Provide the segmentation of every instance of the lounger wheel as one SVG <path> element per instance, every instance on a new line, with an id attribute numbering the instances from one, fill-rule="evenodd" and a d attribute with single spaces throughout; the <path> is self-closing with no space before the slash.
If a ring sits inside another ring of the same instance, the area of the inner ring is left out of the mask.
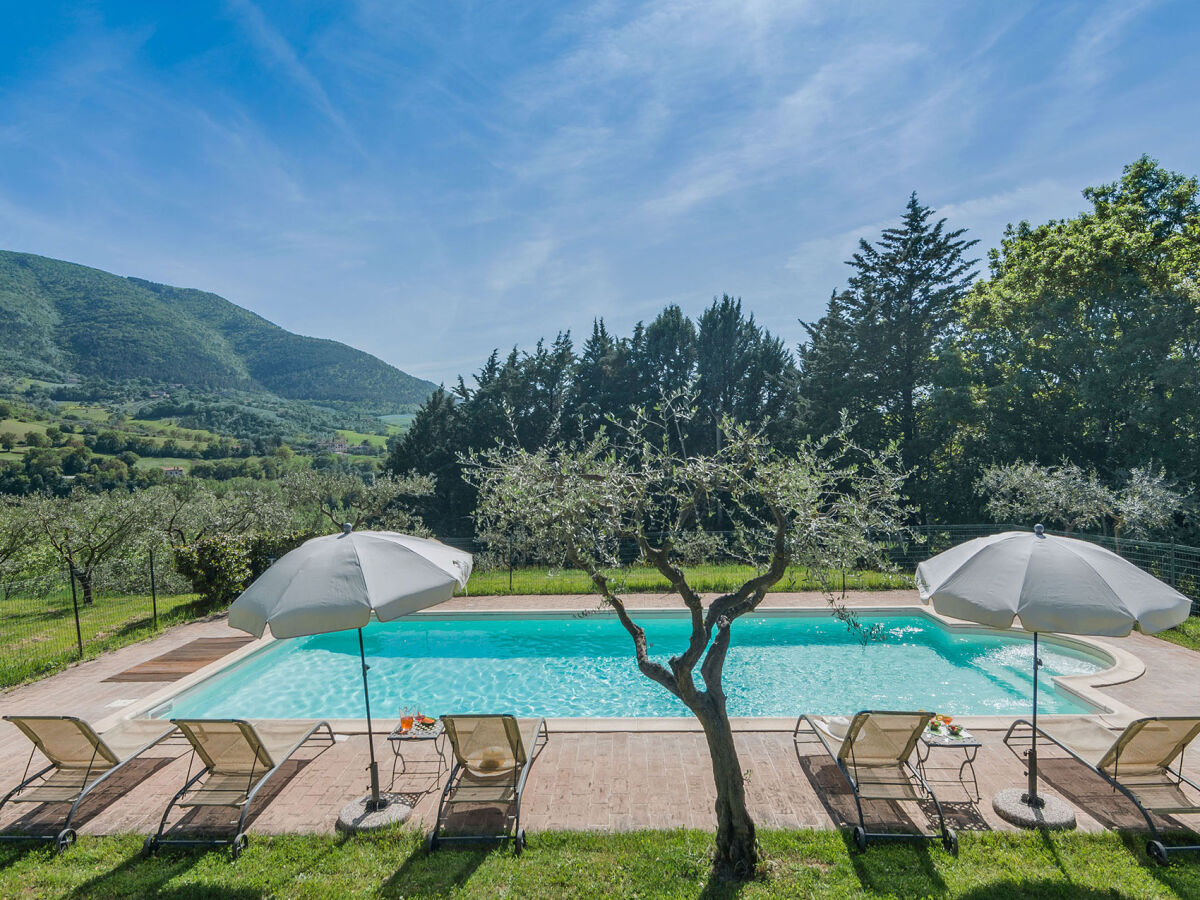
<path id="1" fill-rule="evenodd" d="M 852 831 L 852 835 L 855 846 L 859 852 L 865 851 L 867 847 L 867 836 L 865 830 L 862 826 L 855 826 Z"/>
<path id="2" fill-rule="evenodd" d="M 426 838 L 425 844 L 427 852 L 431 853 L 437 849 L 438 843 L 436 831 L 432 831 Z"/>
<path id="3" fill-rule="evenodd" d="M 62 852 L 66 850 L 75 843 L 77 834 L 74 828 L 66 828 L 57 835 L 55 841 L 55 845 L 57 852 Z"/>
<path id="4" fill-rule="evenodd" d="M 520 829 L 515 835 L 514 844 L 515 853 L 520 854 L 524 849 L 526 845 L 526 834 L 524 829 Z"/>
<path id="5" fill-rule="evenodd" d="M 248 834 L 240 831 L 234 838 L 231 844 L 231 851 L 232 857 L 235 861 L 246 848 L 249 842 Z"/>
<path id="6" fill-rule="evenodd" d="M 947 828 L 944 833 L 942 839 L 944 849 L 953 856 L 957 856 L 959 851 L 959 839 L 957 833 L 952 829 Z"/>
<path id="7" fill-rule="evenodd" d="M 143 844 L 142 853 L 144 857 L 151 857 L 155 855 L 159 848 L 159 843 L 158 838 L 152 835 L 147 837 Z"/>
<path id="8" fill-rule="evenodd" d="M 1147 843 L 1147 853 L 1150 858 L 1159 865 L 1166 866 L 1168 863 L 1168 853 L 1164 844 L 1156 840 L 1152 840 Z"/>

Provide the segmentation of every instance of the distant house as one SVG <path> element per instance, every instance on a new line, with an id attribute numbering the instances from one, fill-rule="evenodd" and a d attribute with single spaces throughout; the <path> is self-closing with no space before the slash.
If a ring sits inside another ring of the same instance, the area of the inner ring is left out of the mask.
<path id="1" fill-rule="evenodd" d="M 179 466 L 164 466 L 162 469 L 164 476 L 169 479 L 181 478 L 185 475 L 185 471 L 183 467 Z"/>
<path id="2" fill-rule="evenodd" d="M 319 449 L 326 450 L 335 453 L 344 454 L 348 452 L 349 446 L 347 440 L 342 437 L 338 436 L 331 439 L 322 441 L 318 445 Z"/>

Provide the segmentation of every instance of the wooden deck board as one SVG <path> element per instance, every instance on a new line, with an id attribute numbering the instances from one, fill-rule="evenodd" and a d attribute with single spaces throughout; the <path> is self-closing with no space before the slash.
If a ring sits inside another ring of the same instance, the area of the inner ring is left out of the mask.
<path id="1" fill-rule="evenodd" d="M 107 682 L 168 682 L 175 681 L 217 660 L 253 640 L 251 636 L 241 637 L 203 638 L 193 641 L 103 680 Z"/>

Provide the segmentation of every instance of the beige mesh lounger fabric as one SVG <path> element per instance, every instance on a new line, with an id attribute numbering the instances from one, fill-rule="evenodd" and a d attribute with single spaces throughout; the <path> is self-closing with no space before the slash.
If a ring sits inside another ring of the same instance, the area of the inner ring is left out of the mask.
<path id="1" fill-rule="evenodd" d="M 925 780 L 909 762 L 922 732 L 932 717 L 931 713 L 920 711 L 860 711 L 853 718 L 800 715 L 794 730 L 794 738 L 798 743 L 801 731 L 810 730 L 833 759 L 853 791 L 859 822 L 852 832 L 858 850 L 864 850 L 869 840 L 922 840 L 941 839 L 946 850 L 956 854 L 958 845 L 957 835 L 946 824 L 940 802 Z M 932 800 L 938 817 L 940 831 L 935 835 L 894 832 L 868 832 L 864 818 L 862 800 L 882 800 L 896 802 L 917 802 Z"/>
<path id="2" fill-rule="evenodd" d="M 193 758 L 184 787 L 172 798 L 163 814 L 157 833 L 146 840 L 144 850 L 149 855 L 165 844 L 188 845 L 230 844 L 235 860 L 249 841 L 243 829 L 247 815 L 255 796 L 282 764 L 322 729 L 325 733 L 321 739 L 333 743 L 334 737 L 328 722 L 222 719 L 177 719 L 173 721 L 192 746 Z M 169 816 L 175 806 L 186 807 L 214 806 L 241 809 L 233 839 L 208 839 L 162 838 Z M 194 777 L 190 771 L 197 758 L 203 765 Z"/>
<path id="3" fill-rule="evenodd" d="M 1118 735 L 1091 719 L 1070 719 L 1037 726 L 1037 734 L 1056 745 L 1106 780 L 1133 802 L 1143 816 L 1151 833 L 1147 851 L 1154 860 L 1165 864 L 1168 853 L 1186 850 L 1200 850 L 1200 845 L 1164 846 L 1151 814 L 1200 814 L 1200 801 L 1184 792 L 1184 784 L 1200 794 L 1200 786 L 1182 774 L 1182 758 L 1187 747 L 1200 733 L 1200 716 L 1141 717 L 1132 722 Z M 1029 720 L 1017 719 L 1003 738 L 1007 744 L 1018 727 L 1034 728 Z"/>
<path id="4" fill-rule="evenodd" d="M 549 740 L 545 719 L 517 719 L 510 715 L 461 715 L 441 717 L 454 754 L 454 763 L 440 800 L 435 825 L 428 840 L 429 849 L 435 849 L 442 841 L 513 840 L 518 853 L 524 848 L 525 836 L 520 826 L 520 808 L 525 783 L 540 746 Z M 441 829 L 452 806 L 465 803 L 513 807 L 511 830 L 499 834 L 441 834 Z"/>
<path id="5" fill-rule="evenodd" d="M 35 839 L 55 841 L 57 849 L 63 850 L 75 840 L 75 831 L 70 825 L 80 804 L 88 794 L 140 754 L 166 739 L 176 729 L 172 723 L 147 718 L 127 720 L 99 734 L 84 720 L 70 716 L 31 716 L 7 715 L 3 718 L 17 727 L 34 745 L 21 783 L 0 800 L 0 809 L 8 802 L 72 804 L 61 829 L 54 835 L 12 834 L 0 835 L 3 840 Z M 28 771 L 36 751 L 48 760 L 48 765 L 31 775 Z"/>

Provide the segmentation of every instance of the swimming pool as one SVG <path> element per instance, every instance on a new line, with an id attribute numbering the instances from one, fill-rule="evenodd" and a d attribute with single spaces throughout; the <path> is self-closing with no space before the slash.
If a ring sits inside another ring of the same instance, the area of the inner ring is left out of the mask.
<path id="1" fill-rule="evenodd" d="M 924 709 L 960 715 L 1015 715 L 1030 711 L 1032 643 L 1025 635 L 945 628 L 932 617 L 911 613 L 862 616 L 865 625 L 880 624 L 885 638 L 865 647 L 832 615 L 793 614 L 748 616 L 737 621 L 723 679 L 732 716 L 796 716 L 800 711 L 843 715 L 863 708 Z M 492 711 L 560 717 L 689 716 L 684 706 L 637 670 L 629 637 L 612 614 L 565 615 L 412 617 L 364 628 L 374 714 L 391 719 L 402 705 L 433 714 Z M 154 715 L 265 718 L 363 718 L 362 691 L 356 632 L 351 631 L 276 642 L 184 692 L 154 711 Z M 1112 665 L 1107 657 L 1049 639 L 1041 643 L 1044 676 L 1039 682 L 1040 713 L 1091 713 L 1097 710 L 1078 697 L 1056 688 L 1049 676 L 1093 673 Z M 662 660 L 686 646 L 689 624 L 683 615 L 641 615 L 652 656 Z"/>

